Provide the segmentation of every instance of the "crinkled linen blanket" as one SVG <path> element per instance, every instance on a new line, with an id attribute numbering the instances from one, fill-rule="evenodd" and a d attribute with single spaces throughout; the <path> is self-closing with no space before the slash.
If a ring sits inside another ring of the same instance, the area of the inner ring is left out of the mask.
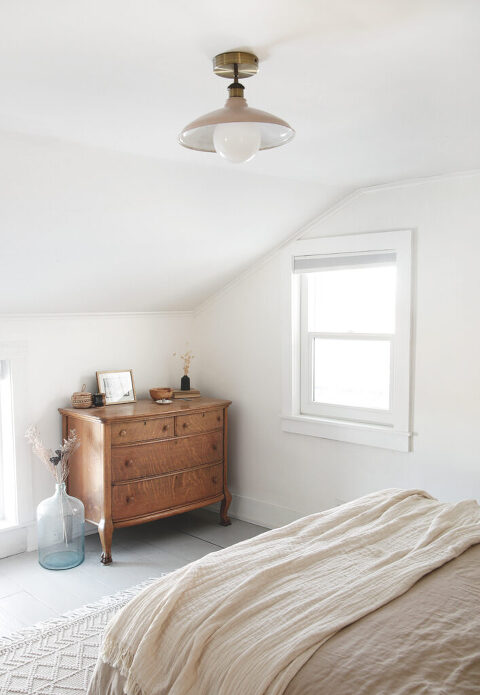
<path id="1" fill-rule="evenodd" d="M 277 695 L 283 692 L 317 649 L 344 628 L 408 591 L 420 578 L 461 554 L 480 540 L 480 508 L 474 500 L 451 504 L 441 503 L 422 491 L 390 489 L 374 493 L 332 510 L 308 516 L 289 525 L 209 555 L 156 581 L 121 610 L 109 625 L 88 695 L 105 695 L 95 690 L 103 666 L 121 673 L 122 689 L 129 695 Z"/>

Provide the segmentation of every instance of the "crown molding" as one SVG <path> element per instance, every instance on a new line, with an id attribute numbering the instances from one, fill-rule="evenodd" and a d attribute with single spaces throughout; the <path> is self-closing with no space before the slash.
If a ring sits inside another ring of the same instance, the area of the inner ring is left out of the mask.
<path id="1" fill-rule="evenodd" d="M 193 316 L 193 310 L 175 310 L 167 311 L 141 312 L 89 312 L 67 313 L 32 313 L 0 314 L 0 321 L 17 320 L 61 320 L 84 319 L 105 319 L 128 318 L 153 318 L 157 317 L 176 318 L 188 318 Z"/>
<path id="2" fill-rule="evenodd" d="M 467 170 L 449 173 L 439 174 L 421 177 L 406 179 L 402 179 L 390 182 L 370 185 L 357 189 L 361 194 L 372 193 L 379 191 L 421 185 L 459 178 L 466 178 L 478 176 L 480 175 L 480 169 L 470 169 L 472 170 Z"/>

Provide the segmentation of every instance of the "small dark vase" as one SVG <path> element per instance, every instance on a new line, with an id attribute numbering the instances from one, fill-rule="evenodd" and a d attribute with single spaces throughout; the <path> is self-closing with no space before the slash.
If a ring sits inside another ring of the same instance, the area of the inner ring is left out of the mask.
<path id="1" fill-rule="evenodd" d="M 181 379 L 181 389 L 182 391 L 186 391 L 190 390 L 190 379 L 188 375 L 184 375 Z"/>
<path id="2" fill-rule="evenodd" d="M 99 393 L 97 394 L 93 394 L 93 403 L 94 407 L 101 407 L 105 405 L 105 394 L 103 393 Z"/>

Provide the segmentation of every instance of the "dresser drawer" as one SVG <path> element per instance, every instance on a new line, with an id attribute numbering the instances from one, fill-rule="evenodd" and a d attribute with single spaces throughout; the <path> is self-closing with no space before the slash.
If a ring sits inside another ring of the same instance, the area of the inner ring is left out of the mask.
<path id="1" fill-rule="evenodd" d="M 160 418 L 130 421 L 126 421 L 119 423 L 113 423 L 111 426 L 111 437 L 112 445 L 116 445 L 151 440 L 168 438 L 174 435 L 174 417 L 168 417 L 166 418 Z"/>
<path id="2" fill-rule="evenodd" d="M 218 461 L 223 458 L 223 431 L 218 431 L 193 436 L 159 442 L 112 448 L 112 481 L 116 482 L 149 476 L 154 476 Z"/>
<path id="3" fill-rule="evenodd" d="M 115 521 L 153 514 L 161 510 L 166 510 L 211 497 L 220 496 L 223 490 L 223 464 L 218 464 L 180 473 L 153 478 L 147 480 L 114 485 L 112 489 L 112 516 Z"/>
<path id="4" fill-rule="evenodd" d="M 204 432 L 223 427 L 223 410 L 213 410 L 194 414 L 177 416 L 176 419 L 175 431 L 177 436 L 184 434 L 190 434 Z"/>

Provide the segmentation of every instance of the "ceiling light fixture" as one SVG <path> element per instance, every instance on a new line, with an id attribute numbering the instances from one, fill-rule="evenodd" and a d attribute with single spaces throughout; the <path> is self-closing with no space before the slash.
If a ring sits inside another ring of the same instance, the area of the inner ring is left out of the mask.
<path id="1" fill-rule="evenodd" d="M 237 80 L 251 77 L 258 72 L 258 58 L 253 54 L 239 51 L 219 54 L 213 60 L 213 70 L 216 75 L 234 80 L 228 87 L 229 97 L 224 107 L 198 118 L 185 127 L 179 137 L 180 144 L 191 149 L 207 152 L 216 152 L 229 161 L 236 163 L 246 162 L 253 158 L 258 150 L 270 149 L 285 144 L 293 138 L 295 132 L 288 123 L 269 113 L 248 107 L 244 95 L 244 86 Z"/>

